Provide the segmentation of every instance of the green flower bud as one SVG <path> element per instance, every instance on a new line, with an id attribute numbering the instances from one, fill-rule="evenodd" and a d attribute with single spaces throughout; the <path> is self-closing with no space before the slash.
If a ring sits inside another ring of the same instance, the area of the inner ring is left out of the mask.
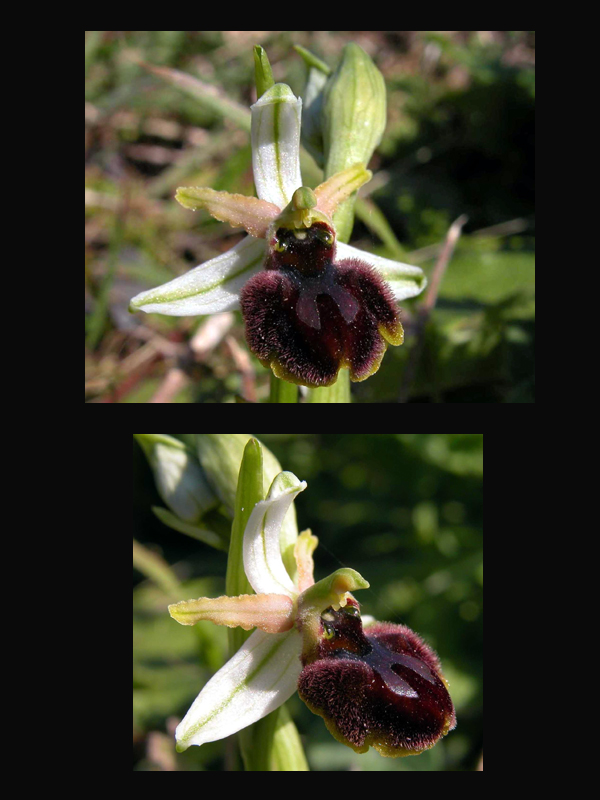
<path id="1" fill-rule="evenodd" d="M 245 447 L 251 437 L 251 434 L 196 434 L 197 451 L 200 462 L 207 475 L 213 489 L 233 516 L 239 472 Z M 265 481 L 268 487 L 272 481 L 282 470 L 281 466 L 273 454 L 263 444 Z"/>
<path id="2" fill-rule="evenodd" d="M 344 47 L 341 61 L 325 87 L 324 101 L 322 113 L 327 177 L 339 172 L 356 163 L 368 163 L 374 150 L 381 140 L 386 125 L 386 95 L 383 77 L 369 56 L 357 44 L 351 43 Z"/>
<path id="3" fill-rule="evenodd" d="M 165 434 L 133 434 L 142 448 L 153 471 L 157 490 L 163 500 L 179 519 L 189 522 L 197 522 L 207 510 L 214 507 L 218 502 L 217 498 L 209 485 L 205 475 L 196 458 L 182 442 Z"/>
<path id="4" fill-rule="evenodd" d="M 325 87 L 321 115 L 325 162 L 325 177 L 329 177 L 357 163 L 368 164 L 374 150 L 381 140 L 386 125 L 386 95 L 383 77 L 369 56 L 357 44 L 351 43 L 345 46 L 341 61 Z M 334 220 L 340 241 L 347 241 L 351 232 L 354 198 L 350 198 L 337 210 Z"/>

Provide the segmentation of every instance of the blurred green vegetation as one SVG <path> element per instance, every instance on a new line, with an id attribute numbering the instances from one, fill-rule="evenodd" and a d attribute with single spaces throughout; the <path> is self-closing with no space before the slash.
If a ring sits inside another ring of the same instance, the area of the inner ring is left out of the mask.
<path id="1" fill-rule="evenodd" d="M 470 771 L 476 769 L 483 747 L 482 514 L 482 434 L 256 434 L 274 453 L 283 465 L 309 484 L 296 503 L 300 530 L 309 527 L 320 540 L 315 556 L 315 579 L 323 578 L 342 565 L 355 568 L 371 583 L 371 589 L 358 593 L 363 612 L 379 619 L 408 624 L 438 651 L 457 711 L 458 728 L 422 756 L 397 759 L 381 758 L 374 750 L 362 756 L 332 740 L 320 718 L 312 714 L 295 695 L 288 705 L 302 737 L 312 770 L 362 770 Z M 227 659 L 227 630 L 204 622 L 190 629 L 179 626 L 167 615 L 167 603 L 183 599 L 224 594 L 226 555 L 163 526 L 151 512 L 151 505 L 162 505 L 142 451 L 134 441 L 134 537 L 154 555 L 169 577 L 145 579 L 134 570 L 134 764 L 137 769 L 225 770 L 235 765 L 235 749 L 229 740 L 212 743 L 174 756 L 174 728 L 206 681 Z"/>
<path id="2" fill-rule="evenodd" d="M 86 402 L 149 402 L 174 367 L 186 375 L 169 395 L 169 402 L 233 402 L 240 393 L 263 399 L 268 392 L 268 373 L 253 359 L 250 374 L 235 355 L 236 343 L 245 349 L 239 314 L 226 339 L 198 357 L 187 343 L 207 318 L 181 318 L 127 313 L 128 299 L 138 291 L 157 285 L 230 248 L 242 235 L 202 213 L 192 214 L 172 200 L 178 184 L 197 184 L 242 193 L 253 193 L 247 110 L 254 99 L 252 46 L 260 43 L 269 54 L 276 80 L 288 82 L 296 94 L 303 94 L 307 68 L 292 46 L 299 43 L 334 67 L 345 43 L 355 41 L 373 57 L 387 82 L 389 123 L 383 140 L 370 165 L 376 175 L 362 194 L 365 201 L 354 228 L 353 245 L 418 264 L 430 273 L 450 223 L 464 212 L 470 217 L 445 276 L 436 307 L 426 329 L 425 345 L 410 392 L 410 402 L 534 402 L 534 81 L 535 37 L 533 31 L 86 31 Z M 389 350 L 378 374 L 353 388 L 357 402 L 396 402 L 411 344 L 411 318 L 422 297 L 403 303 L 407 345 Z M 179 69 L 213 87 L 217 94 L 203 102 L 148 71 L 141 63 Z M 306 184 L 317 185 L 321 174 L 312 159 L 304 153 L 303 173 Z"/>

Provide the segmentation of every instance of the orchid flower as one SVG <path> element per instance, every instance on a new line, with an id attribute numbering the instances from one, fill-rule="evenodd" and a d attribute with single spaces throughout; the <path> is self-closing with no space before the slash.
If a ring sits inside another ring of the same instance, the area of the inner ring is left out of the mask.
<path id="1" fill-rule="evenodd" d="M 322 716 L 333 737 L 362 754 L 372 746 L 385 756 L 415 755 L 430 747 L 455 726 L 454 710 L 436 655 L 411 630 L 401 625 L 379 623 L 363 629 L 359 606 L 351 592 L 370 587 L 357 571 L 342 567 L 327 578 L 314 584 L 312 556 L 318 541 L 308 530 L 299 535 L 295 548 L 297 578 L 293 582 L 281 559 L 280 532 L 285 515 L 297 495 L 307 487 L 290 472 L 282 472 L 274 479 L 266 499 L 255 504 L 244 532 L 243 557 L 245 573 L 256 594 L 236 597 L 203 598 L 176 603 L 168 608 L 172 617 L 183 625 L 192 625 L 203 620 L 230 627 L 257 628 L 237 652 L 207 683 L 175 731 L 178 751 L 224 738 L 263 718 L 284 703 L 296 691 L 313 712 Z"/>
<path id="2" fill-rule="evenodd" d="M 180 188 L 175 198 L 188 209 L 205 209 L 215 218 L 246 230 L 249 235 L 230 250 L 155 289 L 142 292 L 131 300 L 130 309 L 173 315 L 203 315 L 241 308 L 250 351 L 279 378 L 308 387 L 330 386 L 336 381 L 340 367 L 348 367 L 352 381 L 362 381 L 378 370 L 388 344 L 403 344 L 403 332 L 397 302 L 418 294 L 426 284 L 420 268 L 376 256 L 336 240 L 332 216 L 337 207 L 372 177 L 362 164 L 356 164 L 330 177 L 314 190 L 302 186 L 299 157 L 301 102 L 286 84 L 274 84 L 251 106 L 251 131 L 254 180 L 258 199 L 202 187 Z"/>

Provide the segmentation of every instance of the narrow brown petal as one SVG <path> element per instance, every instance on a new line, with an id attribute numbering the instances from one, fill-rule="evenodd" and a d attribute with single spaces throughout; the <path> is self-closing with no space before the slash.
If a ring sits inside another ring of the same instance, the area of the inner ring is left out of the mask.
<path id="1" fill-rule="evenodd" d="M 338 205 L 346 199 L 355 191 L 371 179 L 372 173 L 364 167 L 364 164 L 355 164 L 341 172 L 337 173 L 321 184 L 314 191 L 317 201 L 317 208 L 331 218 Z"/>
<path id="2" fill-rule="evenodd" d="M 298 576 L 297 581 L 298 590 L 302 592 L 306 589 L 314 584 L 314 567 L 313 554 L 318 544 L 318 538 L 312 534 L 311 530 L 308 529 L 299 534 L 294 550 Z"/>
<path id="3" fill-rule="evenodd" d="M 234 227 L 242 227 L 251 235 L 258 238 L 265 238 L 269 226 L 280 212 L 277 206 L 272 203 L 252 197 L 215 190 L 204 187 L 181 187 L 177 190 L 176 199 L 185 207 L 193 210 L 204 209 L 219 221 L 227 222 Z"/>
<path id="4" fill-rule="evenodd" d="M 290 630 L 293 626 L 293 602 L 288 596 L 275 594 L 258 594 L 233 597 L 224 596 L 216 598 L 200 598 L 196 600 L 183 601 L 169 606 L 169 612 L 174 619 L 184 625 L 192 625 L 203 620 L 208 620 L 216 624 L 231 627 L 242 627 L 245 631 L 255 627 L 269 633 L 276 633 Z"/>

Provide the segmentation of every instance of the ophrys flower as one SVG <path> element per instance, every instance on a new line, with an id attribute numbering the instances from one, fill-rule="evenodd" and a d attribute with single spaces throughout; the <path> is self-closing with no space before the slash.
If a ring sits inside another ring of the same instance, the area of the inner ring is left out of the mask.
<path id="1" fill-rule="evenodd" d="M 377 370 L 388 343 L 401 344 L 403 333 L 397 303 L 420 292 L 426 283 L 420 268 L 378 257 L 338 241 L 331 217 L 336 208 L 372 176 L 361 163 L 335 174 L 313 191 L 302 186 L 299 156 L 301 102 L 285 84 L 275 84 L 252 107 L 252 145 L 254 177 L 258 199 L 200 187 L 178 189 L 177 198 L 186 208 L 204 208 L 217 219 L 245 229 L 250 235 L 232 249 L 160 287 L 139 294 L 131 300 L 131 309 L 175 315 L 201 315 L 241 307 L 250 350 L 280 378 L 310 387 L 327 386 L 335 382 L 340 367 L 348 367 L 352 380 L 363 380 Z"/>
<path id="2" fill-rule="evenodd" d="M 318 540 L 308 531 L 301 533 L 295 546 L 297 580 L 292 581 L 281 559 L 279 536 L 285 514 L 298 493 L 307 487 L 289 471 L 277 475 L 266 499 L 255 505 L 245 530 L 243 552 L 244 568 L 255 595 L 184 601 L 168 607 L 171 614 L 180 623 L 190 625 L 205 619 L 229 627 L 257 628 L 237 652 L 205 686 L 175 732 L 179 750 L 223 738 L 261 719 L 286 701 L 297 689 L 311 710 L 323 716 L 330 731 L 339 741 L 363 753 L 372 745 L 385 755 L 405 755 L 418 753 L 431 746 L 454 726 L 454 710 L 435 654 L 409 628 L 383 623 L 363 630 L 358 604 L 350 592 L 370 586 L 359 573 L 347 567 L 314 584 L 312 555 Z"/>

